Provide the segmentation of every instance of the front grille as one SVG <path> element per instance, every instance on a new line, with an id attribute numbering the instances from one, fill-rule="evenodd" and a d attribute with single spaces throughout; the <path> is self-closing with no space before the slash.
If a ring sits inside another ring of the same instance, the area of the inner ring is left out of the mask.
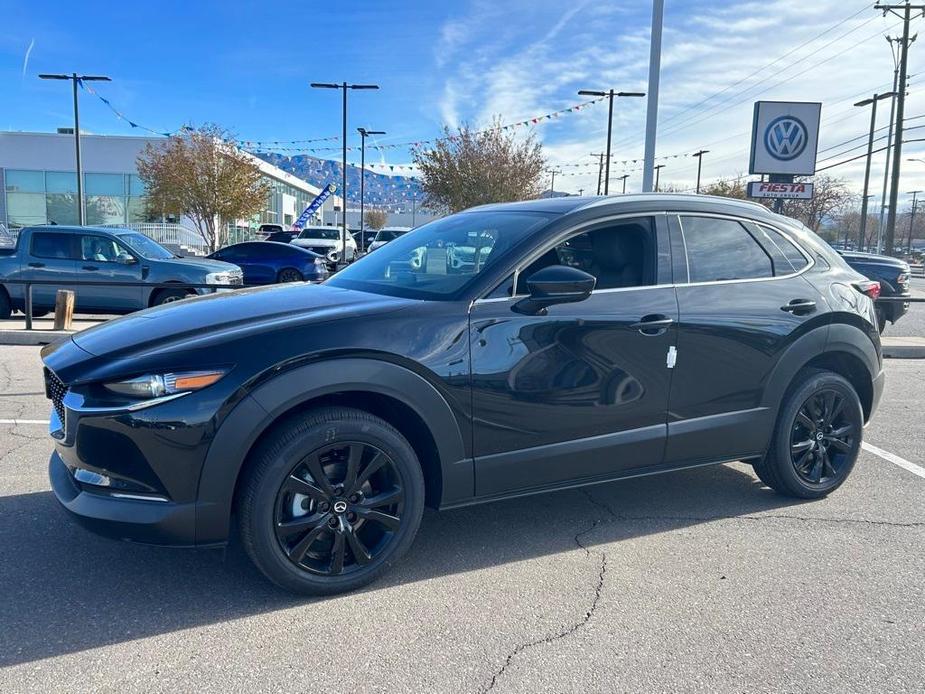
<path id="1" fill-rule="evenodd" d="M 64 397 L 68 389 L 66 385 L 49 369 L 45 366 L 44 371 L 46 396 L 51 400 L 56 413 L 63 424 L 65 420 L 65 412 L 63 402 Z"/>
<path id="2" fill-rule="evenodd" d="M 314 246 L 312 247 L 308 247 L 308 251 L 309 250 L 322 256 L 326 257 L 327 255 L 332 249 L 331 247 L 321 246 Z"/>

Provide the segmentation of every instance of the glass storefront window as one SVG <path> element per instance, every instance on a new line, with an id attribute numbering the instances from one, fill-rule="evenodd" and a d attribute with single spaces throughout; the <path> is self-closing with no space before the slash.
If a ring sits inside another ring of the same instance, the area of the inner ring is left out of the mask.
<path id="1" fill-rule="evenodd" d="M 7 197 L 7 211 L 9 224 L 13 227 L 20 227 L 46 223 L 46 202 L 44 193 L 28 193 L 8 192 Z"/>
<path id="2" fill-rule="evenodd" d="M 77 225 L 79 222 L 78 217 L 77 196 L 72 194 L 57 194 L 49 193 L 45 195 L 47 223 L 54 223 L 60 225 Z"/>
<path id="3" fill-rule="evenodd" d="M 89 195 L 86 199 L 86 225 L 125 224 L 125 198 L 120 196 Z"/>
<path id="4" fill-rule="evenodd" d="M 38 193 L 44 193 L 45 189 L 44 172 L 40 171 L 10 170 L 6 170 L 5 175 L 5 189 L 9 192 Z"/>
<path id="5" fill-rule="evenodd" d="M 144 196 L 147 191 L 145 184 L 139 176 L 133 174 L 129 176 L 129 196 Z"/>
<path id="6" fill-rule="evenodd" d="M 132 196 L 127 199 L 126 214 L 126 219 L 127 223 L 139 223 L 160 221 L 159 215 L 149 215 L 147 209 L 145 197 L 140 197 Z"/>
<path id="7" fill-rule="evenodd" d="M 76 174 L 72 172 L 46 172 L 45 177 L 46 193 L 76 193 Z"/>
<path id="8" fill-rule="evenodd" d="M 85 187 L 85 194 L 89 195 L 110 196 L 125 196 L 125 187 L 124 174 L 113 174 L 87 173 L 84 175 Z"/>

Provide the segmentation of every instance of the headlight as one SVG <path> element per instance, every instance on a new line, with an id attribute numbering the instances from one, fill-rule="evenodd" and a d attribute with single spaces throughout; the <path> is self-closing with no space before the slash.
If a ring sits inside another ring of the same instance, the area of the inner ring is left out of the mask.
<path id="1" fill-rule="evenodd" d="M 134 398 L 142 398 L 146 399 L 162 397 L 168 395 L 199 390 L 216 382 L 227 372 L 223 371 L 193 371 L 180 373 L 150 374 L 122 381 L 103 384 L 105 388 L 112 392 Z"/>
<path id="2" fill-rule="evenodd" d="M 208 273 L 205 279 L 205 283 L 208 284 L 227 285 L 232 283 L 233 274 L 229 272 L 215 272 L 213 273 Z"/>

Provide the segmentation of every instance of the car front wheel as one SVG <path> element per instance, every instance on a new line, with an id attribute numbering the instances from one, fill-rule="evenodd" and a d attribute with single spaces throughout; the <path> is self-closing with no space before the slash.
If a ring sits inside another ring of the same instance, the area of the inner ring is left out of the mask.
<path id="1" fill-rule="evenodd" d="M 410 547 L 420 524 L 424 501 L 424 482 L 420 465 L 411 444 L 387 422 L 363 411 L 349 408 L 322 408 L 284 421 L 259 447 L 249 461 L 237 503 L 242 542 L 250 558 L 269 579 L 289 591 L 306 594 L 332 594 L 352 590 L 373 581 L 399 559 Z"/>
<path id="2" fill-rule="evenodd" d="M 810 499 L 823 497 L 842 485 L 852 470 L 860 451 L 863 428 L 863 413 L 857 393 L 848 381 L 834 372 L 806 369 L 799 374 L 796 386 L 791 389 L 781 406 L 771 446 L 764 458 L 755 464 L 756 473 L 765 484 L 784 495 Z"/>

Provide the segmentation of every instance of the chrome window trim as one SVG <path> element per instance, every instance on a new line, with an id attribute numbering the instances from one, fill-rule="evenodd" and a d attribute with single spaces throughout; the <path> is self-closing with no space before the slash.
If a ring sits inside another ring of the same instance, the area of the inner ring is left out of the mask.
<path id="1" fill-rule="evenodd" d="M 688 283 L 675 283 L 675 287 L 688 286 L 704 286 L 775 281 L 789 279 L 802 275 L 815 266 L 815 259 L 807 255 L 805 249 L 777 226 L 763 222 L 758 222 L 749 218 L 719 213 L 667 212 L 676 215 L 679 228 L 684 241 L 683 225 L 681 221 L 681 216 L 693 216 L 726 219 L 740 223 L 747 222 L 766 226 L 782 234 L 798 248 L 803 255 L 807 258 L 808 262 L 801 270 L 785 275 L 766 277 L 690 282 L 689 257 L 687 252 L 686 239 L 684 242 L 685 258 L 688 269 Z"/>

